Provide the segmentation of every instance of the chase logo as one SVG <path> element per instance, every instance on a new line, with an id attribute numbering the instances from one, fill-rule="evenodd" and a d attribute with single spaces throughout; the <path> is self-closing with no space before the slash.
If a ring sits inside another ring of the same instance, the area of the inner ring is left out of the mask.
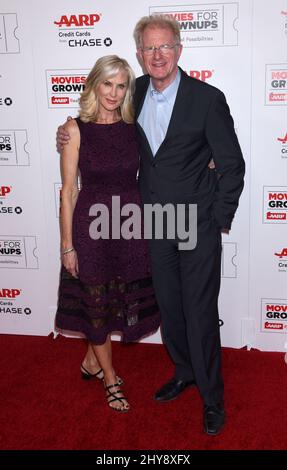
<path id="1" fill-rule="evenodd" d="M 22 207 L 17 204 L 16 205 L 11 202 L 10 201 L 10 196 L 12 192 L 13 194 L 12 187 L 13 186 L 0 186 L 0 215 L 4 214 L 8 215 L 12 215 L 16 214 L 18 215 L 22 213 L 23 211 Z"/>
<path id="2" fill-rule="evenodd" d="M 0 106 L 11 106 L 13 102 L 11 97 L 0 97 Z"/>
<path id="3" fill-rule="evenodd" d="M 22 289 L 16 288 L 6 288 L 0 287 L 0 312 L 3 316 L 7 317 L 7 315 L 31 315 L 33 310 L 28 306 L 18 305 L 21 301 L 23 292 L 22 293 Z"/>
<path id="4" fill-rule="evenodd" d="M 99 13 L 89 13 L 87 14 L 81 14 L 63 15 L 53 23 L 58 27 L 57 30 L 58 40 L 60 44 L 63 44 L 71 48 L 88 47 L 103 47 L 101 46 L 110 47 L 113 41 L 112 41 L 111 37 L 100 37 L 98 30 L 98 24 L 103 16 Z"/>

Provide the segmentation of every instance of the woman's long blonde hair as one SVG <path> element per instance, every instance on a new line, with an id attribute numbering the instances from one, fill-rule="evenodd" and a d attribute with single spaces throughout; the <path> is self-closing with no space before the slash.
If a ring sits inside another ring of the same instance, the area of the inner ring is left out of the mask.
<path id="1" fill-rule="evenodd" d="M 107 55 L 98 59 L 88 76 L 85 83 L 85 88 L 80 97 L 80 109 L 79 116 L 83 122 L 97 121 L 99 110 L 99 102 L 97 92 L 99 85 L 104 81 L 115 76 L 122 71 L 126 71 L 128 76 L 127 90 L 124 100 L 119 109 L 121 118 L 127 123 L 130 123 L 134 122 L 134 113 L 132 99 L 135 87 L 135 74 L 126 60 L 115 55 Z"/>

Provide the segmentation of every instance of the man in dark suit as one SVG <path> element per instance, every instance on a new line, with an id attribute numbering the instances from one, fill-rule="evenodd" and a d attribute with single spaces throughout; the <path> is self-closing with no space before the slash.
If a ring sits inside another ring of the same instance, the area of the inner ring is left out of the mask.
<path id="1" fill-rule="evenodd" d="M 197 246 L 192 250 L 180 250 L 177 238 L 154 239 L 150 241 L 150 247 L 154 287 L 161 312 L 163 339 L 175 367 L 174 377 L 157 391 L 154 398 L 160 402 L 174 399 L 187 387 L 196 384 L 204 402 L 204 429 L 207 434 L 217 435 L 225 422 L 223 402 L 223 381 L 221 373 L 221 353 L 218 308 L 221 268 L 221 229 L 229 231 L 242 189 L 245 165 L 235 131 L 233 121 L 223 93 L 216 88 L 187 76 L 177 65 L 182 49 L 178 22 L 162 16 L 143 17 L 137 24 L 134 33 L 138 57 L 147 74 L 137 79 L 136 84 L 135 102 L 136 116 L 140 139 L 140 162 L 139 181 L 143 204 L 197 204 Z M 215 162 L 216 172 L 207 166 L 211 159 Z"/>
<path id="2" fill-rule="evenodd" d="M 143 204 L 172 204 L 175 208 L 180 204 L 197 204 L 197 243 L 194 249 L 182 250 L 177 236 L 150 240 L 150 248 L 154 286 L 162 317 L 162 330 L 164 342 L 175 366 L 174 377 L 156 392 L 154 398 L 159 402 L 165 402 L 176 398 L 189 386 L 196 385 L 202 397 L 204 405 L 203 411 L 204 429 L 207 434 L 214 435 L 219 433 L 225 421 L 225 413 L 223 403 L 223 381 L 221 371 L 221 353 L 218 308 L 221 268 L 221 231 L 230 229 L 242 190 L 245 165 L 235 131 L 233 121 L 223 93 L 216 88 L 187 76 L 177 65 L 182 51 L 179 26 L 175 20 L 159 16 L 143 17 L 137 24 L 134 32 L 138 57 L 147 75 L 137 78 L 134 99 L 140 147 L 140 162 L 139 181 Z M 69 138 L 61 126 L 58 132 L 58 144 L 62 145 Z M 216 171 L 209 169 L 212 158 L 215 163 Z"/>

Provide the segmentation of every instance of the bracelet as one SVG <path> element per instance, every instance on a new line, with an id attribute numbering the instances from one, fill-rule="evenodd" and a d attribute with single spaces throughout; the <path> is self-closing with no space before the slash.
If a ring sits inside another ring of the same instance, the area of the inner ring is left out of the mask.
<path id="1" fill-rule="evenodd" d="M 74 249 L 72 246 L 71 248 L 65 249 L 62 251 L 61 250 L 61 255 L 64 255 L 69 253 L 75 250 Z"/>

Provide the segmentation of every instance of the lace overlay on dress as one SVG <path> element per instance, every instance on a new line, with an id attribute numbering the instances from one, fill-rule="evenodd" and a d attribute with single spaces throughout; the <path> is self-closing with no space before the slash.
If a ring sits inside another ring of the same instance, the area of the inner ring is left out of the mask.
<path id="1" fill-rule="evenodd" d="M 123 341 L 134 341 L 153 332 L 159 327 L 160 317 L 152 285 L 147 241 L 140 239 L 104 239 L 94 240 L 89 237 L 89 227 L 93 217 L 88 216 L 90 208 L 95 202 L 105 204 L 112 214 L 112 196 L 120 196 L 121 206 L 128 203 L 141 204 L 136 177 L 138 166 L 138 151 L 135 126 L 126 124 L 122 121 L 109 125 L 90 123 L 85 124 L 77 119 L 81 137 L 81 143 L 79 155 L 79 168 L 81 173 L 82 185 L 73 216 L 73 244 L 77 252 L 79 265 L 79 279 L 74 278 L 62 267 L 60 279 L 58 307 L 56 317 L 56 328 L 83 332 L 88 339 L 96 344 L 103 344 L 110 332 L 119 332 L 122 336 Z"/>

